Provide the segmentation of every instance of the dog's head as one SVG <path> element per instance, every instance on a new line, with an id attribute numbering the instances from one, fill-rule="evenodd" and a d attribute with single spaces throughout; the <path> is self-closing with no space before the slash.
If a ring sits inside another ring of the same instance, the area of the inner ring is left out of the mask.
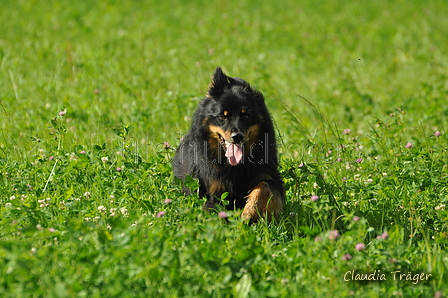
<path id="1" fill-rule="evenodd" d="M 207 93 L 207 97 L 202 103 L 206 114 L 203 123 L 209 131 L 216 144 L 221 144 L 215 146 L 215 150 L 223 150 L 231 165 L 238 165 L 242 160 L 244 154 L 247 154 L 251 145 L 257 141 L 259 133 L 260 126 L 267 114 L 266 108 L 263 95 L 251 87 L 247 82 L 240 78 L 227 77 L 219 66 L 215 71 L 212 78 L 212 82 Z"/>

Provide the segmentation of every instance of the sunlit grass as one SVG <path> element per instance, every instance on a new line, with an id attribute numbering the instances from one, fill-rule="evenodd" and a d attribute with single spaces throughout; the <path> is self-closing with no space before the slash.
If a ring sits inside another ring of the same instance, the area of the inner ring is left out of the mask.
<path id="1" fill-rule="evenodd" d="M 6 1 L 0 10 L 0 109 L 0 297 L 333 297 L 442 297 L 448 293 L 447 225 L 447 149 L 446 128 L 448 87 L 446 77 L 448 60 L 442 49 L 448 48 L 448 5 L 443 1 L 364 1 L 357 3 L 326 1 L 284 1 L 275 2 L 231 1 L 157 2 L 153 1 L 61 2 Z M 204 214 L 198 195 L 184 196 L 172 178 L 170 160 L 181 136 L 188 130 L 193 111 L 204 94 L 215 66 L 221 65 L 229 75 L 242 77 L 263 92 L 278 129 L 282 173 L 288 198 L 282 218 L 275 225 L 262 222 L 248 227 L 240 218 L 239 210 Z M 355 281 L 371 275 L 374 281 Z"/>

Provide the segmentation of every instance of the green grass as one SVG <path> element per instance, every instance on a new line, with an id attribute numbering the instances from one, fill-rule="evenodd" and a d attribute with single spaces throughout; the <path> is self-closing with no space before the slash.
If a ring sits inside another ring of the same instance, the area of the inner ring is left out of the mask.
<path id="1" fill-rule="evenodd" d="M 445 1 L 275 1 L 45 1 L 5 0 L 0 11 L 0 297 L 445 297 L 448 293 L 448 209 L 447 96 L 448 6 Z M 187 132 L 192 114 L 207 88 L 212 72 L 218 64 L 230 75 L 242 77 L 264 93 L 279 132 L 281 167 L 288 195 L 284 213 L 278 224 L 259 223 L 248 227 L 239 217 L 239 211 L 228 212 L 228 223 L 202 210 L 203 200 L 196 195 L 184 196 L 172 176 L 170 161 L 181 136 Z M 371 275 L 380 281 L 354 281 L 364 274 Z"/>

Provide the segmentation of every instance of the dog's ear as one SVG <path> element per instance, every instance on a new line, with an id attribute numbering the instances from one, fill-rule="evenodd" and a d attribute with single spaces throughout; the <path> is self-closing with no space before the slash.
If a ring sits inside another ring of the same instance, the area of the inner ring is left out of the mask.
<path id="1" fill-rule="evenodd" d="M 257 91 L 251 88 L 250 84 L 244 80 L 240 78 L 236 77 L 230 77 L 225 74 L 220 67 L 217 67 L 212 77 L 212 81 L 210 85 L 208 90 L 207 95 L 216 99 L 218 97 L 223 93 L 226 88 L 228 89 L 232 86 L 237 85 L 235 86 L 240 86 L 248 93 L 252 95 L 262 95 Z"/>
<path id="2" fill-rule="evenodd" d="M 221 95 L 225 87 L 229 84 L 229 77 L 225 74 L 224 73 L 220 67 L 217 67 L 212 77 L 212 81 L 209 87 L 207 94 L 211 96 L 211 97 Z"/>

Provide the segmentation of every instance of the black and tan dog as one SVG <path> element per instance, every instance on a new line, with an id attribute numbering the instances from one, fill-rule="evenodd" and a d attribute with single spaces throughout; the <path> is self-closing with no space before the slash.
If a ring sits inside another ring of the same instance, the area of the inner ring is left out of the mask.
<path id="1" fill-rule="evenodd" d="M 181 141 L 174 158 L 173 166 L 175 176 L 183 180 L 188 175 L 199 180 L 199 192 L 201 197 L 206 196 L 207 200 L 204 209 L 214 209 L 223 193 L 228 192 L 226 199 L 231 203 L 227 205 L 227 209 L 243 208 L 242 217 L 256 223 L 260 217 L 268 219 L 279 216 L 284 202 L 284 193 L 283 184 L 278 169 L 278 161 L 275 134 L 273 124 L 262 94 L 253 89 L 244 79 L 227 77 L 219 67 L 215 71 L 206 97 L 200 103 L 194 115 L 191 129 Z M 183 190 L 188 193 L 187 189 Z"/>

